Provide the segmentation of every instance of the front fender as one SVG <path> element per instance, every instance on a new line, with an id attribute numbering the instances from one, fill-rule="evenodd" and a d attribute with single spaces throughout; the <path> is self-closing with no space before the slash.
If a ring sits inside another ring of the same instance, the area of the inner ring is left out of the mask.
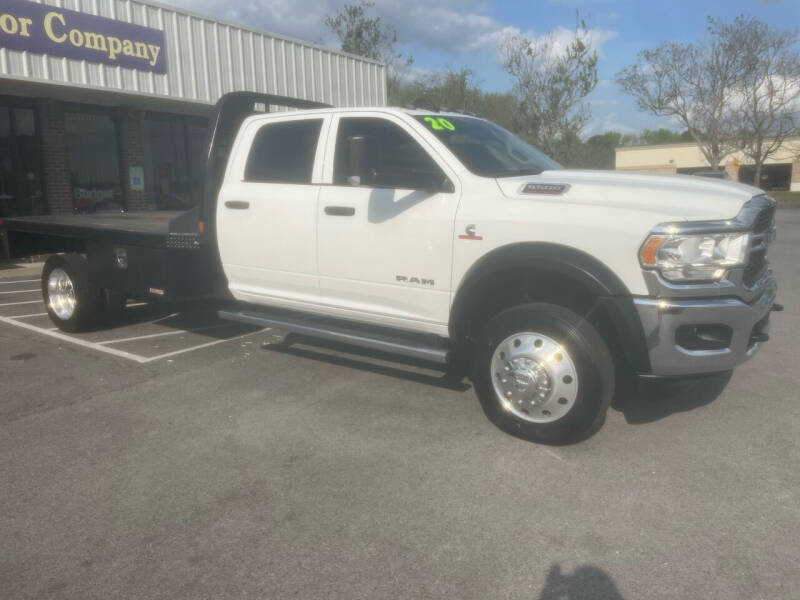
<path id="1" fill-rule="evenodd" d="M 643 328 L 628 288 L 610 268 L 594 257 L 578 249 L 562 245 L 544 242 L 526 242 L 512 244 L 494 249 L 483 256 L 470 267 L 461 280 L 452 302 L 449 325 L 451 339 L 459 340 L 463 337 L 462 326 L 469 311 L 473 298 L 485 292 L 493 277 L 505 271 L 530 270 L 545 278 L 550 274 L 561 279 L 566 279 L 599 300 L 598 304 L 611 321 L 625 355 L 638 372 L 647 373 L 650 368 Z"/>

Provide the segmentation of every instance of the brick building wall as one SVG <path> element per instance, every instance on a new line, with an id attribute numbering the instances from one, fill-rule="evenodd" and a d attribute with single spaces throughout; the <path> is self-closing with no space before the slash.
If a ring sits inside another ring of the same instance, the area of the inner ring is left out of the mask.
<path id="1" fill-rule="evenodd" d="M 122 108 L 118 112 L 117 122 L 119 129 L 118 133 L 121 147 L 121 157 L 120 172 L 126 201 L 127 209 L 132 211 L 148 209 L 149 200 L 147 191 L 131 190 L 130 174 L 130 167 L 144 167 L 144 114 L 141 110 Z"/>
<path id="2" fill-rule="evenodd" d="M 36 105 L 39 116 L 39 122 L 42 147 L 42 174 L 48 214 L 69 214 L 73 212 L 73 201 L 66 144 L 64 115 L 65 105 L 59 101 L 48 99 L 38 99 Z M 119 143 L 120 163 L 120 178 L 124 193 L 127 210 L 142 210 L 148 208 L 149 200 L 147 191 L 132 190 L 130 185 L 129 168 L 144 166 L 144 136 L 143 111 L 127 108 L 118 108 L 114 113 Z"/>
<path id="3" fill-rule="evenodd" d="M 42 163 L 45 198 L 47 202 L 47 209 L 50 214 L 67 214 L 73 212 L 73 204 L 65 137 L 64 111 L 62 103 L 49 99 L 40 99 L 36 102 L 39 118 L 40 132 L 42 143 Z"/>

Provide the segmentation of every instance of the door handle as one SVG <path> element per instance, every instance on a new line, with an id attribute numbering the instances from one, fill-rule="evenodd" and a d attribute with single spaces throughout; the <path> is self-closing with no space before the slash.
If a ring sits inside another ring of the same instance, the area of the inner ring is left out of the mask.
<path id="1" fill-rule="evenodd" d="M 355 207 L 339 206 L 326 206 L 325 209 L 325 214 L 333 216 L 353 216 L 355 213 Z"/>
<path id="2" fill-rule="evenodd" d="M 230 209 L 234 209 L 243 210 L 249 209 L 250 203 L 246 201 L 225 201 L 225 207 Z"/>

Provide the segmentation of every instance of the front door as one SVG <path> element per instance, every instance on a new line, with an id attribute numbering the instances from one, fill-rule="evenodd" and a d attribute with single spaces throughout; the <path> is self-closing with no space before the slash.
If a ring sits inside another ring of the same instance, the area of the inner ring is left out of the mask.
<path id="1" fill-rule="evenodd" d="M 0 100 L 0 217 L 23 216 L 42 214 L 45 209 L 43 199 L 38 140 L 34 109 L 29 107 L 3 104 Z"/>
<path id="2" fill-rule="evenodd" d="M 459 198 L 457 181 L 424 138 L 398 118 L 390 115 L 381 116 L 343 115 L 337 119 L 335 140 L 332 135 L 327 150 L 335 155 L 320 194 L 318 213 L 318 252 L 321 301 L 344 316 L 356 318 L 369 316 L 370 320 L 401 327 L 412 325 L 416 328 L 441 333 L 448 316 L 454 224 Z M 365 147 L 363 168 L 359 174 L 351 173 L 350 150 L 353 138 L 362 138 Z"/>
<path id="3" fill-rule="evenodd" d="M 303 309 L 303 303 L 316 303 L 319 298 L 316 253 L 316 222 L 319 187 L 315 170 L 318 143 L 325 121 L 322 117 L 281 117 L 253 121 L 248 125 L 236 147 L 250 148 L 249 155 L 235 158 L 219 194 L 217 212 L 217 230 L 221 260 L 232 293 L 238 300 Z"/>

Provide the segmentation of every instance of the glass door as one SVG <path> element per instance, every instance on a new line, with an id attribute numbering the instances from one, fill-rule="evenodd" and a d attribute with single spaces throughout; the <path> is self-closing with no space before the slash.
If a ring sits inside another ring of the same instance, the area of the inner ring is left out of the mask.
<path id="1" fill-rule="evenodd" d="M 110 114 L 87 112 L 65 112 L 65 135 L 75 212 L 92 212 L 100 210 L 120 210 L 124 204 L 121 176 L 119 147 L 116 123 Z"/>
<path id="2" fill-rule="evenodd" d="M 21 216 L 42 214 L 45 210 L 42 189 L 42 182 L 35 114 L 33 108 L 6 105 L 0 102 L 0 217 Z"/>
<path id="3" fill-rule="evenodd" d="M 144 123 L 145 129 L 144 157 L 145 177 L 149 201 L 156 210 L 184 210 L 195 206 L 202 197 L 204 181 L 204 167 L 206 144 L 207 120 L 200 118 L 159 113 L 147 113 Z"/>

